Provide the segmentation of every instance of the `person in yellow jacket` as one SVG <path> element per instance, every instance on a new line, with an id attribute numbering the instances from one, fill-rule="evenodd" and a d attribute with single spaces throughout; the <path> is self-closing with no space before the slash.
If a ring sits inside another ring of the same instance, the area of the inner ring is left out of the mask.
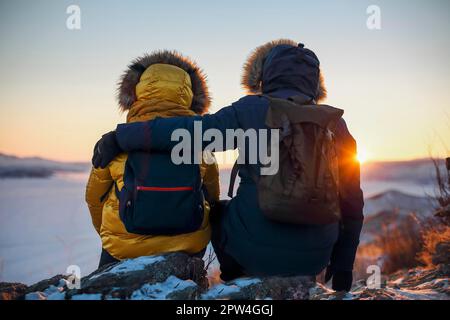
<path id="1" fill-rule="evenodd" d="M 121 110 L 127 113 L 127 122 L 147 121 L 159 117 L 190 116 L 207 113 L 210 103 L 210 98 L 206 82 L 206 78 L 201 69 L 191 60 L 176 52 L 170 51 L 158 51 L 139 58 L 132 62 L 121 78 L 118 90 L 118 99 Z M 86 188 L 86 199 L 95 229 L 99 233 L 102 243 L 102 251 L 99 267 L 123 259 L 180 251 L 193 255 L 201 255 L 210 241 L 211 233 L 209 220 L 210 204 L 205 201 L 203 222 L 198 230 L 191 233 L 169 236 L 152 236 L 132 234 L 127 232 L 124 225 L 119 216 L 119 204 L 115 190 L 111 186 L 115 183 L 120 191 L 124 184 L 123 179 L 127 154 L 120 154 L 105 168 L 92 169 Z M 200 167 L 202 181 L 210 201 L 219 201 L 219 176 L 217 164 L 206 164 L 204 160 Z"/>

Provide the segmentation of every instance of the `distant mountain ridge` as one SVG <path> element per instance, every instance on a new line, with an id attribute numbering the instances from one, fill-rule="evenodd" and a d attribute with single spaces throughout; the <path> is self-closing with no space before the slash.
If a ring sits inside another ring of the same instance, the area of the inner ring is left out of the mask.
<path id="1" fill-rule="evenodd" d="M 387 181 L 391 180 L 396 181 L 411 181 L 420 184 L 427 184 L 435 182 L 436 174 L 436 169 L 432 160 L 430 159 L 415 159 L 417 160 L 397 161 L 378 161 L 365 163 L 361 167 L 361 179 L 367 181 L 373 181 L 382 180 Z M 445 164 L 443 159 L 438 159 L 439 166 L 444 171 Z"/>
<path id="2" fill-rule="evenodd" d="M 47 178 L 58 172 L 83 172 L 89 170 L 90 164 L 86 162 L 63 162 L 36 157 L 19 157 L 2 153 L 0 153 L 0 178 Z"/>
<path id="3" fill-rule="evenodd" d="M 364 214 L 366 217 L 375 215 L 381 212 L 395 212 L 401 215 L 406 215 L 412 213 L 416 214 L 419 217 L 428 217 L 433 213 L 438 205 L 436 201 L 430 197 L 423 197 L 410 195 L 396 190 L 388 190 L 365 199 Z"/>
<path id="4" fill-rule="evenodd" d="M 416 159 L 418 160 L 398 161 L 378 161 L 365 163 L 361 168 L 361 177 L 362 181 L 392 181 L 411 182 L 415 184 L 434 184 L 436 173 L 433 162 L 429 159 Z M 87 162 L 65 162 L 47 159 L 40 157 L 18 157 L 14 155 L 10 155 L 0 152 L 0 178 L 17 177 L 47 177 L 58 171 L 69 172 L 80 172 L 89 170 L 91 164 Z M 228 188 L 229 174 L 232 168 L 221 168 L 221 183 Z M 439 159 L 439 163 L 444 169 L 444 161 Z"/>

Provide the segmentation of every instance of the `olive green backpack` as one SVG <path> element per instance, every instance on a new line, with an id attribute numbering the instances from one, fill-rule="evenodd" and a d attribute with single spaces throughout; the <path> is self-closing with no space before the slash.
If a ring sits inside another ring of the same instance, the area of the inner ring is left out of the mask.
<path id="1" fill-rule="evenodd" d="M 250 167 L 248 171 L 257 185 L 259 207 L 267 218 L 279 222 L 293 224 L 313 224 L 317 225 L 337 222 L 340 218 L 339 192 L 338 162 L 333 128 L 343 115 L 343 110 L 326 105 L 304 104 L 302 100 L 293 97 L 288 100 L 264 96 L 270 100 L 266 120 L 266 124 L 269 128 L 280 129 L 279 158 L 279 170 L 273 175 L 253 175 Z M 232 170 L 228 195 L 232 198 L 235 179 L 240 166 L 236 162 Z"/>

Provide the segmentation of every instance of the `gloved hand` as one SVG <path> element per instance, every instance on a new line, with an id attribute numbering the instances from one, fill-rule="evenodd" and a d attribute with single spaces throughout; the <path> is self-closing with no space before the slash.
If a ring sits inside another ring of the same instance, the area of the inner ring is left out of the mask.
<path id="1" fill-rule="evenodd" d="M 92 160 L 92 163 L 95 168 L 104 168 L 118 155 L 123 152 L 118 143 L 116 133 L 115 131 L 111 131 L 110 133 L 104 134 L 100 140 L 96 144 L 94 148 L 94 152 Z"/>
<path id="2" fill-rule="evenodd" d="M 328 266 L 326 271 L 325 278 L 325 283 L 329 282 L 329 281 L 332 277 L 332 289 L 336 291 L 350 291 L 352 284 L 353 279 L 351 271 L 336 271 L 332 270 L 331 266 Z"/>

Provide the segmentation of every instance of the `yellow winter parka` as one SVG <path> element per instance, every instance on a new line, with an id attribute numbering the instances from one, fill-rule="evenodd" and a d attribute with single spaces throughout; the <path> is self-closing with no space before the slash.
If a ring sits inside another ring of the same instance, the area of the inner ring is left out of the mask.
<path id="1" fill-rule="evenodd" d="M 109 191 L 114 181 L 120 191 L 124 184 L 123 177 L 127 154 L 122 154 L 117 157 L 104 169 L 92 169 L 86 188 L 86 199 L 95 229 L 100 235 L 103 248 L 116 259 L 134 258 L 139 256 L 154 255 L 163 253 L 181 251 L 192 254 L 199 252 L 205 248 L 210 240 L 211 233 L 209 221 L 210 206 L 206 201 L 205 205 L 204 220 L 200 228 L 196 231 L 191 233 L 172 236 L 147 236 L 128 233 L 119 216 L 119 203 L 114 188 Z M 192 116 L 196 114 L 192 109 L 192 103 L 195 98 L 195 91 L 193 94 L 192 77 L 186 71 L 177 66 L 164 63 L 156 63 L 146 66 L 144 61 L 144 68 L 137 80 L 137 85 L 131 84 L 135 89 L 133 102 L 127 107 L 122 104 L 122 108 L 128 111 L 127 122 L 147 121 L 157 117 Z M 209 196 L 216 201 L 219 199 L 219 177 L 217 164 L 208 165 L 203 163 L 200 168 L 201 175 Z M 130 84 L 121 87 L 129 90 Z M 108 193 L 106 197 L 101 202 L 102 196 Z M 122 81 L 127 81 L 126 75 Z M 126 91 L 118 93 L 124 95 Z M 133 69 L 128 73 L 137 71 Z"/>

